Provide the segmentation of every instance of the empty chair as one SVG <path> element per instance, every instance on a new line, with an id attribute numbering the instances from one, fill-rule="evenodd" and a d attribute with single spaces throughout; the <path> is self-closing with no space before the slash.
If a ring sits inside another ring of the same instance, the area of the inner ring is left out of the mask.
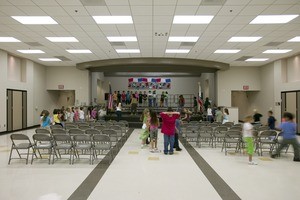
<path id="1" fill-rule="evenodd" d="M 73 154 L 73 165 L 74 163 L 74 159 L 75 153 L 79 159 L 80 154 L 81 155 L 89 155 L 90 164 L 92 164 L 92 157 L 93 153 L 92 148 L 92 143 L 91 136 L 89 135 L 74 135 L 73 140 L 73 148 L 75 152 Z"/>
<path id="2" fill-rule="evenodd" d="M 118 121 L 114 120 L 109 120 L 111 121 L 107 121 L 113 125 L 116 125 L 114 124 Z"/>
<path id="3" fill-rule="evenodd" d="M 56 134 L 67 134 L 67 131 L 63 129 L 52 129 L 51 131 L 53 135 Z"/>
<path id="4" fill-rule="evenodd" d="M 198 124 L 200 122 L 196 121 L 191 121 L 188 123 L 193 124 Z"/>
<path id="5" fill-rule="evenodd" d="M 62 129 L 63 127 L 61 125 L 57 124 L 53 125 L 51 125 L 50 128 L 51 130 L 56 129 Z"/>
<path id="6" fill-rule="evenodd" d="M 218 127 L 219 125 L 220 124 L 212 123 L 207 125 L 207 126 L 214 128 Z"/>
<path id="7" fill-rule="evenodd" d="M 50 156 L 46 159 L 48 159 L 48 164 L 52 163 L 51 162 L 51 158 L 53 153 L 53 144 L 52 139 L 50 136 L 43 134 L 34 134 L 33 137 L 34 144 L 33 145 L 33 151 L 31 163 L 32 165 L 34 158 L 34 154 L 35 156 L 37 151 L 39 154 L 40 159 L 43 159 L 42 155 L 46 155 Z M 44 151 L 45 150 L 47 151 Z"/>
<path id="8" fill-rule="evenodd" d="M 78 128 L 76 124 L 66 124 L 65 127 L 66 130 L 75 129 L 77 129 Z"/>
<path id="9" fill-rule="evenodd" d="M 242 135 L 240 131 L 230 131 L 230 130 L 226 132 L 224 140 L 225 155 L 227 155 L 227 152 L 229 148 L 234 148 L 236 153 L 239 149 L 240 151 L 240 147 L 242 136 Z"/>
<path id="10" fill-rule="evenodd" d="M 197 126 L 188 126 L 186 129 L 186 141 L 191 142 L 196 142 L 197 145 L 198 143 L 199 127 Z"/>
<path id="11" fill-rule="evenodd" d="M 90 136 L 102 134 L 100 133 L 102 132 L 96 129 L 87 129 L 86 131 L 85 129 L 85 134 L 90 135 Z"/>
<path id="12" fill-rule="evenodd" d="M 106 126 L 102 125 L 97 125 L 93 128 L 100 131 L 103 131 L 101 130 L 106 129 Z"/>
<path id="13" fill-rule="evenodd" d="M 259 128 L 260 127 L 263 125 L 259 124 L 253 124 L 253 128 L 254 130 L 258 130 Z"/>
<path id="14" fill-rule="evenodd" d="M 118 136 L 116 131 L 114 130 L 108 129 L 104 129 L 103 131 L 102 129 L 102 134 L 108 135 L 110 137 L 110 141 L 111 141 L 113 145 L 116 145 L 118 141 Z"/>
<path id="15" fill-rule="evenodd" d="M 224 147 L 223 144 L 224 144 L 224 140 L 226 133 L 228 129 L 226 126 L 218 126 L 220 127 L 216 127 L 214 130 L 214 137 L 215 149 L 217 144 L 217 143 L 221 143 L 222 145 L 222 151 Z"/>
<path id="16" fill-rule="evenodd" d="M 118 140 L 122 138 L 123 134 L 122 127 L 121 127 L 117 125 L 113 125 L 109 127 L 109 129 L 114 130 L 117 132 Z"/>
<path id="17" fill-rule="evenodd" d="M 126 131 L 130 130 L 129 129 L 129 122 L 125 120 L 121 120 L 118 122 L 120 122 L 124 123 L 126 127 Z"/>
<path id="18" fill-rule="evenodd" d="M 97 158 L 98 155 L 103 155 L 110 151 L 111 147 L 112 147 L 110 137 L 107 135 L 99 134 L 95 134 L 93 137 L 93 142 L 94 158 L 93 160 Z M 112 152 L 110 155 L 110 156 L 112 160 Z M 93 161 L 92 162 L 93 164 Z"/>
<path id="19" fill-rule="evenodd" d="M 238 123 L 239 124 L 234 124 L 233 127 L 242 127 L 242 124 Z"/>
<path id="20" fill-rule="evenodd" d="M 57 134 L 53 136 L 54 141 L 53 148 L 54 150 L 56 155 L 59 155 L 60 160 L 61 159 L 61 155 L 69 155 L 69 164 L 72 164 L 72 159 L 73 147 L 73 143 L 71 137 L 71 136 L 63 134 Z M 53 164 L 54 162 L 54 157 L 53 159 Z M 62 150 L 63 150 L 63 152 L 59 151 Z"/>
<path id="21" fill-rule="evenodd" d="M 98 121 L 97 121 L 95 125 L 105 125 L 106 123 L 106 121 L 104 120 L 100 120 Z"/>
<path id="22" fill-rule="evenodd" d="M 24 159 L 26 160 L 26 164 L 28 164 L 29 155 L 29 151 L 32 147 L 33 146 L 28 136 L 23 134 L 11 134 L 10 137 L 12 144 L 10 152 L 8 164 L 10 164 L 11 160 L 14 159 Z M 18 154 L 19 158 L 12 158 L 12 156 L 13 150 L 16 150 L 17 154 Z M 27 150 L 26 153 L 23 153 L 19 151 L 22 150 Z M 22 155 L 26 155 L 26 158 L 22 158 Z"/>
<path id="23" fill-rule="evenodd" d="M 261 157 L 263 154 L 263 150 L 266 150 L 271 154 L 277 143 L 277 132 L 275 131 L 269 130 L 265 130 L 267 131 L 262 131 L 259 135 L 257 140 L 259 148 L 260 153 Z"/>
<path id="24" fill-rule="evenodd" d="M 235 124 L 232 122 L 225 122 L 223 125 L 230 128 Z"/>
<path id="25" fill-rule="evenodd" d="M 233 126 L 228 130 L 235 131 L 242 131 L 242 127 L 238 126 Z"/>
<path id="26" fill-rule="evenodd" d="M 103 125 L 107 128 L 111 126 L 114 125 L 111 121 L 108 121 Z"/>
<path id="27" fill-rule="evenodd" d="M 49 134 L 50 135 L 51 134 L 49 129 L 40 128 L 36 128 L 38 129 L 35 129 L 35 133 L 42 134 Z"/>
<path id="28" fill-rule="evenodd" d="M 68 131 L 71 136 L 77 135 L 81 135 L 85 133 L 83 130 L 77 129 L 71 129 Z"/>
<path id="29" fill-rule="evenodd" d="M 78 127 L 79 129 L 84 130 L 90 129 L 90 126 L 87 124 L 79 124 Z"/>
<path id="30" fill-rule="evenodd" d="M 116 122 L 115 124 L 116 126 L 120 126 L 122 129 L 123 134 L 125 134 L 127 130 L 125 123 L 121 122 Z"/>
<path id="31" fill-rule="evenodd" d="M 202 126 L 204 127 L 200 127 L 198 141 L 198 146 L 201 147 L 202 145 L 202 143 L 207 143 L 213 147 L 213 128 L 208 126 Z"/>

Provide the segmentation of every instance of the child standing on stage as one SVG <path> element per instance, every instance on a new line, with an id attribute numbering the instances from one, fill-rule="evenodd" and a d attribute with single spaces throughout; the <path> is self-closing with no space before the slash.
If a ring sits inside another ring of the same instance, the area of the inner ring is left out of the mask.
<path id="1" fill-rule="evenodd" d="M 159 152 L 157 146 L 157 142 L 158 128 L 160 124 L 156 112 L 152 111 L 150 113 L 150 142 L 151 146 L 150 151 L 152 153 Z"/>
<path id="2" fill-rule="evenodd" d="M 257 165 L 257 163 L 252 161 L 252 156 L 254 152 L 253 132 L 253 127 L 251 123 L 253 120 L 252 116 L 247 116 L 244 121 L 243 130 L 243 139 L 246 144 L 247 152 L 249 156 L 249 165 Z"/>

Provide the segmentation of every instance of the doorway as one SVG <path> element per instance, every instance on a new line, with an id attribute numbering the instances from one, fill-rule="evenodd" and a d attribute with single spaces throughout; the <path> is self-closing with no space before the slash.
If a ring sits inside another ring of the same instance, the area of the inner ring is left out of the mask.
<path id="1" fill-rule="evenodd" d="M 290 91 L 286 92 L 282 92 L 281 95 L 282 102 L 281 105 L 281 111 L 282 113 L 287 112 L 293 113 L 295 116 L 295 121 L 299 126 L 300 122 L 300 91 Z M 297 132 L 300 133 L 300 127 L 298 126 L 296 127 L 298 128 Z"/>
<path id="2" fill-rule="evenodd" d="M 7 89 L 7 131 L 11 131 L 20 130 L 26 128 L 27 128 L 27 91 L 19 90 Z"/>

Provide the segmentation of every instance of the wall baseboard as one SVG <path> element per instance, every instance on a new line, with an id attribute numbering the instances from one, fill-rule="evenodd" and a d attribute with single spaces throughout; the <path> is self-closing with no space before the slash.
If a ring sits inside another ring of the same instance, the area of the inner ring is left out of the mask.
<path id="1" fill-rule="evenodd" d="M 15 132 L 24 131 L 22 130 L 27 130 L 35 128 L 37 128 L 41 125 L 33 125 L 35 126 L 30 126 L 26 128 L 12 131 L 4 131 L 0 132 L 0 135 L 3 135 Z"/>

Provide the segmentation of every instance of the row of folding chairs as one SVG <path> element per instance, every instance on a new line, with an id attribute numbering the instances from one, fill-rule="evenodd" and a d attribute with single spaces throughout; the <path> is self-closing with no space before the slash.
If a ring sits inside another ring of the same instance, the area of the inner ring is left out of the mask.
<path id="1" fill-rule="evenodd" d="M 195 142 L 197 147 L 201 148 L 204 143 L 208 144 L 208 146 L 216 148 L 218 143 L 222 145 L 221 151 L 225 150 L 225 154 L 226 156 L 229 148 L 234 148 L 236 152 L 244 148 L 244 143 L 242 139 L 242 134 L 241 130 L 237 127 L 233 127 L 229 129 L 224 126 L 214 128 L 210 127 L 187 127 L 185 134 L 186 140 L 189 142 Z M 272 152 L 276 146 L 278 142 L 278 132 L 271 130 L 255 131 L 257 130 L 253 131 L 255 147 L 257 153 L 262 156 L 264 151 Z"/>
<path id="2" fill-rule="evenodd" d="M 85 122 L 75 123 L 65 123 L 64 127 L 63 127 L 60 125 L 51 125 L 50 127 L 51 131 L 53 129 L 59 129 L 63 128 L 67 130 L 75 128 L 83 129 L 84 130 L 96 127 L 97 126 L 104 126 L 108 127 L 113 125 L 117 125 L 122 127 L 124 130 L 128 130 L 129 128 L 129 124 L 128 122 L 123 120 L 124 121 L 115 122 L 117 121 L 101 121 L 89 123 Z"/>
<path id="3" fill-rule="evenodd" d="M 31 159 L 31 165 L 35 159 L 44 159 L 43 156 L 47 154 L 48 163 L 54 164 L 54 161 L 58 159 L 62 159 L 62 155 L 68 155 L 69 164 L 74 164 L 75 158 L 79 159 L 81 155 L 88 155 L 90 164 L 92 164 L 98 155 L 104 155 L 108 153 L 117 143 L 114 145 L 111 139 L 111 135 L 100 134 L 90 135 L 82 134 L 84 135 L 74 135 L 72 138 L 70 135 L 62 134 L 56 134 L 52 136 L 52 137 L 46 134 L 34 134 L 32 138 L 33 142 L 32 143 L 27 135 L 21 134 L 13 134 L 10 136 L 12 143 L 8 163 L 9 165 L 12 159 L 25 159 L 27 165 L 28 163 L 30 154 L 30 150 L 32 150 Z M 18 157 L 16 158 L 12 158 L 13 150 L 17 151 Z M 112 160 L 112 153 L 109 154 Z M 21 155 L 27 155 L 24 157 Z"/>

